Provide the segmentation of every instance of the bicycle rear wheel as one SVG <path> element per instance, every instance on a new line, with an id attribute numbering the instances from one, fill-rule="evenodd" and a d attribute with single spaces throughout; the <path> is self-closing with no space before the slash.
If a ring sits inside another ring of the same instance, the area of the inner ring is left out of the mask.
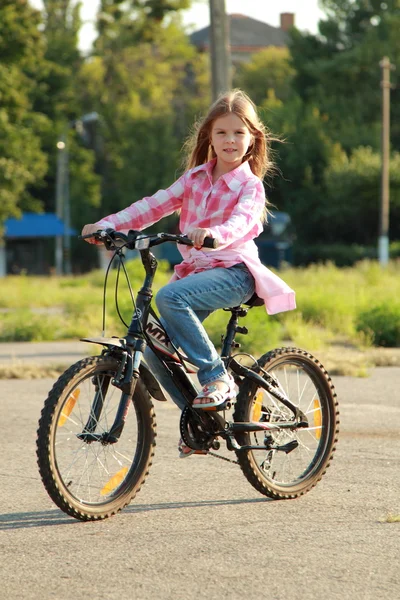
<path id="1" fill-rule="evenodd" d="M 307 352 L 296 348 L 281 348 L 263 355 L 258 362 L 260 366 L 273 376 L 289 400 L 304 413 L 308 421 L 308 428 L 270 430 L 236 435 L 240 445 L 258 445 L 259 449 L 237 452 L 238 461 L 248 481 L 261 493 L 275 499 L 287 499 L 297 497 L 309 491 L 323 476 L 333 456 L 338 433 L 339 413 L 335 390 L 329 375 L 317 359 Z M 249 380 L 245 380 L 240 388 L 233 417 L 236 422 L 257 422 L 274 423 L 293 420 L 292 412 L 265 390 Z"/>
<path id="2" fill-rule="evenodd" d="M 116 358 L 98 356 L 82 360 L 71 367 L 60 377 L 49 394 L 42 411 L 37 434 L 37 460 L 42 481 L 50 497 L 60 509 L 79 520 L 95 520 L 107 518 L 120 510 L 132 500 L 144 482 L 148 472 L 154 452 L 156 429 L 155 417 L 150 397 L 141 380 L 137 383 L 121 436 L 116 443 L 107 443 L 100 436 L 111 429 L 122 392 L 110 383 L 117 373 L 119 364 Z M 90 439 L 84 434 L 89 430 L 96 435 Z"/>

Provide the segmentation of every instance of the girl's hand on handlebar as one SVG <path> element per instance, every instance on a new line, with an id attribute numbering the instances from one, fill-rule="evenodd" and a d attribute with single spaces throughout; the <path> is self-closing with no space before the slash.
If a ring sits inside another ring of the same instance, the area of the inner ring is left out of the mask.
<path id="1" fill-rule="evenodd" d="M 204 240 L 206 237 L 210 236 L 210 233 L 208 229 L 200 228 L 196 228 L 186 233 L 187 237 L 193 241 L 194 248 L 198 250 L 202 248 Z"/>
<path id="2" fill-rule="evenodd" d="M 104 228 L 102 228 L 95 224 L 88 224 L 83 227 L 81 234 L 83 236 L 85 236 L 93 234 L 98 231 Z M 87 238 L 83 241 L 85 241 L 91 244 L 101 245 L 101 242 L 96 241 L 94 237 L 90 238 Z"/>

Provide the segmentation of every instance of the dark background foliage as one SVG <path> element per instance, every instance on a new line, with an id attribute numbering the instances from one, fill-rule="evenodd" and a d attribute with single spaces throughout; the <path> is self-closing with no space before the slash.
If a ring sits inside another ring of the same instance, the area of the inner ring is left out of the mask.
<path id="1" fill-rule="evenodd" d="M 62 134 L 68 135 L 72 224 L 78 231 L 85 222 L 92 222 L 166 186 L 180 174 L 182 159 L 181 148 L 194 120 L 205 111 L 211 99 L 208 58 L 191 46 L 181 20 L 181 11 L 190 6 L 190 0 L 101 0 L 96 22 L 97 36 L 91 54 L 85 57 L 79 49 L 80 4 L 69 0 L 45 0 L 43 11 L 34 10 L 27 0 L 4 0 L 0 5 L 0 222 L 25 210 L 55 211 L 56 145 Z M 283 139 L 273 146 L 277 172 L 266 184 L 267 194 L 274 206 L 291 214 L 296 234 L 295 260 L 301 263 L 332 258 L 340 263 L 347 247 L 349 261 L 372 253 L 378 234 L 380 186 L 381 78 L 380 61 L 385 54 L 398 69 L 392 72 L 391 135 L 391 190 L 390 239 L 400 240 L 400 109 L 398 80 L 400 67 L 400 0 L 321 0 L 326 16 L 315 35 L 292 29 L 288 49 L 269 48 L 253 56 L 250 62 L 234 68 L 234 85 L 242 87 L 253 97 L 268 128 Z M 91 267 L 96 259 L 92 248 L 73 247 L 73 262 L 79 269 Z M 79 123 L 80 116 L 96 111 L 99 119 L 84 126 Z"/>

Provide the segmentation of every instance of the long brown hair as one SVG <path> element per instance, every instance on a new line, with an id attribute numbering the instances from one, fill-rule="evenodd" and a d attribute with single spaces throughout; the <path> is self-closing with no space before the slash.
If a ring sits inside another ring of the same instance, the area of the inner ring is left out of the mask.
<path id="1" fill-rule="evenodd" d="M 195 125 L 193 132 L 185 143 L 186 156 L 185 169 L 187 170 L 207 162 L 216 156 L 210 142 L 212 127 L 215 120 L 230 113 L 236 114 L 246 125 L 253 137 L 253 141 L 244 157 L 243 162 L 247 160 L 253 173 L 261 179 L 274 168 L 270 155 L 270 140 L 269 133 L 259 118 L 254 103 L 243 90 L 235 89 L 221 95 L 211 106 L 206 116 Z"/>

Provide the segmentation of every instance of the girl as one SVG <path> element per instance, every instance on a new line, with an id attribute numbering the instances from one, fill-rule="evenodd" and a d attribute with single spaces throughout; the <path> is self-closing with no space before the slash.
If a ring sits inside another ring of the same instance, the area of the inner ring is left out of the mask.
<path id="1" fill-rule="evenodd" d="M 94 224 L 84 225 L 82 236 L 105 228 L 142 230 L 175 211 L 180 211 L 180 231 L 194 242 L 194 247 L 180 246 L 183 262 L 176 266 L 172 281 L 158 292 L 156 302 L 165 328 L 174 345 L 181 348 L 198 367 L 198 377 L 202 390 L 192 404 L 200 409 L 210 409 L 218 406 L 234 396 L 234 385 L 202 324 L 203 320 L 216 309 L 236 306 L 250 299 L 255 292 L 264 302 L 269 315 L 295 308 L 295 293 L 277 276 L 261 264 L 254 240 L 262 231 L 266 200 L 262 180 L 271 165 L 268 153 L 269 143 L 264 126 L 258 118 L 254 104 L 243 91 L 234 90 L 220 96 L 197 128 L 189 143 L 191 148 L 184 173 L 172 186 L 134 203 L 129 207 Z M 215 237 L 219 244 L 217 249 L 202 249 L 205 236 Z M 146 351 L 146 359 L 156 375 L 160 370 L 152 351 Z M 182 409 L 185 405 L 182 397 L 177 397 L 175 389 L 172 398 Z M 194 452 L 181 443 L 181 456 L 188 456 Z M 159 382 L 168 390 L 168 382 L 164 379 Z"/>

